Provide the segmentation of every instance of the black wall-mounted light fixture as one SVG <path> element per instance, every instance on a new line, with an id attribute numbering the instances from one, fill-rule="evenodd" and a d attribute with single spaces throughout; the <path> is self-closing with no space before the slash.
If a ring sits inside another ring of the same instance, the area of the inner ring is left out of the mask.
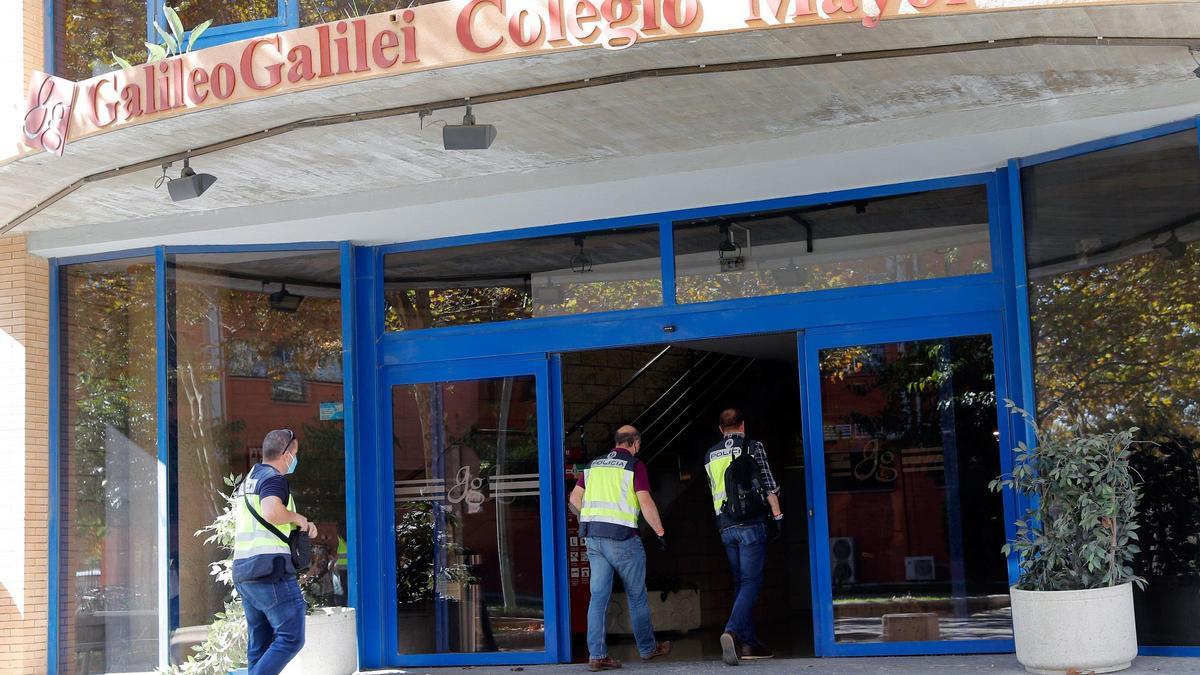
<path id="1" fill-rule="evenodd" d="M 284 283 L 281 289 L 269 295 L 268 300 L 270 308 L 277 311 L 289 313 L 295 313 L 303 300 L 304 296 L 288 292 Z"/>
<path id="2" fill-rule="evenodd" d="M 443 127 L 443 141 L 445 150 L 487 150 L 498 135 L 495 125 L 486 124 L 482 125 L 476 124 L 476 119 L 472 111 L 472 106 L 467 104 L 462 125 L 447 125 Z"/>
<path id="3" fill-rule="evenodd" d="M 154 187 L 159 188 L 165 180 L 169 195 L 172 201 L 178 202 L 198 197 L 216 182 L 217 178 L 211 174 L 203 173 L 196 173 L 190 166 L 190 159 L 185 157 L 179 178 L 171 178 L 166 175 L 166 171 L 172 164 L 163 164 L 163 174 Z"/>
<path id="4" fill-rule="evenodd" d="M 718 248 L 718 259 L 721 272 L 731 272 L 743 269 L 745 265 L 745 260 L 741 253 L 741 247 L 736 241 L 730 225 L 723 223 L 718 226 L 721 238 Z"/>
<path id="5" fill-rule="evenodd" d="M 570 259 L 570 265 L 573 272 L 580 274 L 588 273 L 592 271 L 592 261 L 584 249 L 584 243 L 585 239 L 584 235 L 574 236 L 574 243 L 578 250 Z"/>

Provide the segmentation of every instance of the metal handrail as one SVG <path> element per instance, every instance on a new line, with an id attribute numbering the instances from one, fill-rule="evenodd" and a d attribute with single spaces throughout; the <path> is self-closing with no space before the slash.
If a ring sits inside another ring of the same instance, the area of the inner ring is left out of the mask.
<path id="1" fill-rule="evenodd" d="M 703 352 L 705 353 L 671 384 L 657 399 L 647 406 L 643 410 L 630 424 L 640 429 L 640 423 L 679 386 L 689 379 L 692 374 L 711 358 L 715 358 L 719 361 L 723 355 L 713 352 Z M 657 418 L 649 424 L 652 426 L 657 422 Z M 666 407 L 671 408 L 676 403 L 672 403 Z M 681 396 L 687 392 L 686 388 Z"/>
<path id="2" fill-rule="evenodd" d="M 648 430 L 654 427 L 656 423 L 678 405 L 682 403 L 682 408 L 663 428 L 668 430 L 687 415 L 690 410 L 695 407 L 696 401 L 702 399 L 709 399 L 712 391 L 721 384 L 722 380 L 737 368 L 741 360 L 739 357 L 730 355 L 728 360 L 723 358 L 699 378 L 697 378 L 697 389 L 701 389 L 695 396 L 689 397 L 685 400 L 682 396 L 658 417 L 655 424 L 648 425 Z M 720 368 L 721 372 L 700 387 L 699 382 L 711 374 Z M 754 362 L 754 359 L 750 359 L 745 367 Z M 649 436 L 655 438 L 647 432 L 644 437 Z M 740 377 L 741 373 L 736 376 Z"/>
<path id="3" fill-rule="evenodd" d="M 693 420 L 681 426 L 674 436 L 664 444 L 660 445 L 656 452 L 647 458 L 645 462 L 648 466 L 655 458 L 661 454 L 675 442 L 690 426 Z M 714 396 L 720 396 L 752 367 L 756 361 L 753 357 L 749 359 L 737 374 L 727 380 L 724 385 Z M 685 412 L 695 405 L 692 402 L 685 410 Z"/>
<path id="4" fill-rule="evenodd" d="M 668 345 L 646 363 L 623 384 L 604 400 L 595 406 L 577 422 L 564 434 L 566 438 L 578 431 L 631 386 L 647 372 L 651 367 L 671 350 L 672 346 Z"/>
<path id="5" fill-rule="evenodd" d="M 737 361 L 737 357 L 730 355 L 720 354 L 709 368 L 693 377 L 690 384 L 647 425 L 642 434 L 644 439 L 652 436 L 652 430 L 679 405 L 688 400 L 689 394 L 703 386 L 705 391 L 697 394 L 697 396 L 703 396 L 712 385 L 705 382 L 705 378 L 710 376 L 719 369 L 723 369 L 721 376 L 728 372 Z M 681 376 L 681 379 L 690 378 L 695 368 L 691 368 Z M 677 417 L 666 424 L 668 428 L 679 418 Z"/>

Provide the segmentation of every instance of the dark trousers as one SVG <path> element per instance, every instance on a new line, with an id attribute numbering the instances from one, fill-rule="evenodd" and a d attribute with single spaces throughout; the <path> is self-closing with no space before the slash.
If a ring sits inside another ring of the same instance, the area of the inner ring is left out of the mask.
<path id="1" fill-rule="evenodd" d="M 248 626 L 247 658 L 249 675 L 278 675 L 303 647 L 305 636 L 305 620 L 307 609 L 296 578 L 273 582 L 242 582 L 235 585 L 242 599 Z"/>
<path id="2" fill-rule="evenodd" d="M 752 645 L 759 644 L 753 618 L 753 613 L 763 581 L 767 536 L 765 523 L 759 522 L 727 527 L 721 531 L 721 537 L 730 563 L 733 580 L 734 602 L 725 630 L 734 633 L 741 642 Z"/>

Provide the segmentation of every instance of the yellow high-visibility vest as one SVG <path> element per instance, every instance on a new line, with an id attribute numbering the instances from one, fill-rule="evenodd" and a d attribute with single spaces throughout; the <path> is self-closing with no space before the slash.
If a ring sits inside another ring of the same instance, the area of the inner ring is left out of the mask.
<path id="1" fill-rule="evenodd" d="M 745 436 L 731 435 L 708 451 L 706 458 L 705 469 L 709 482 L 713 500 L 714 512 L 719 516 L 727 499 L 725 477 L 727 470 L 737 456 L 742 452 L 745 441 Z"/>
<path id="2" fill-rule="evenodd" d="M 246 560 L 260 556 L 285 556 L 290 560 L 290 551 L 289 544 L 281 539 L 265 527 L 250 513 L 249 508 L 253 508 L 262 518 L 267 519 L 262 510 L 261 498 L 257 493 L 260 480 L 269 476 L 263 475 L 262 465 L 256 465 L 242 484 L 239 497 L 245 496 L 236 500 L 237 506 L 236 526 L 233 557 L 235 561 Z M 296 526 L 290 523 L 275 526 L 284 536 L 288 536 Z M 293 497 L 289 494 L 287 509 L 294 512 L 296 509 Z"/>
<path id="3" fill-rule="evenodd" d="M 592 461 L 584 472 L 584 495 L 579 519 L 581 523 L 603 523 L 636 529 L 640 507 L 634 488 L 634 460 L 632 456 L 622 457 L 623 453 L 614 452 Z"/>

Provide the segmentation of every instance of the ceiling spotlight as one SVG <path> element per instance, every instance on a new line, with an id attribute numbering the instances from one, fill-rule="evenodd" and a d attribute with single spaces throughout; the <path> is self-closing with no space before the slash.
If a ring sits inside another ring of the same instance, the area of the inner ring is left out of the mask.
<path id="1" fill-rule="evenodd" d="M 745 261 L 741 253 L 741 247 L 735 240 L 734 235 L 729 224 L 721 224 L 718 226 L 722 237 L 718 247 L 718 257 L 721 272 L 731 272 L 743 269 Z"/>
<path id="2" fill-rule="evenodd" d="M 279 291 L 270 294 L 268 298 L 270 308 L 277 311 L 289 313 L 295 313 L 303 300 L 304 296 L 288 292 L 284 283 Z"/>
<path id="3" fill-rule="evenodd" d="M 490 124 L 478 125 L 472 112 L 472 108 L 468 103 L 462 125 L 447 125 L 443 127 L 443 133 L 444 149 L 449 150 L 484 150 L 488 149 L 497 136 L 497 130 L 495 126 Z"/>
<path id="4" fill-rule="evenodd" d="M 194 198 L 200 196 L 218 180 L 215 176 L 205 173 L 197 174 L 190 166 L 190 160 L 185 158 L 179 178 L 170 178 L 166 176 L 166 171 L 170 164 L 163 164 L 163 175 L 156 184 L 156 188 L 160 186 L 165 178 L 169 194 L 171 199 L 176 202 Z"/>
<path id="5" fill-rule="evenodd" d="M 570 258 L 570 263 L 572 271 L 580 274 L 592 272 L 592 262 L 590 258 L 584 251 L 584 243 L 585 237 L 582 235 L 574 237 L 574 243 L 578 248 L 578 252 Z"/>
<path id="6" fill-rule="evenodd" d="M 1154 245 L 1154 249 L 1163 259 L 1170 260 L 1177 260 L 1183 258 L 1186 253 L 1187 245 L 1178 239 L 1175 232 L 1171 231 L 1169 238 L 1165 241 Z"/>

